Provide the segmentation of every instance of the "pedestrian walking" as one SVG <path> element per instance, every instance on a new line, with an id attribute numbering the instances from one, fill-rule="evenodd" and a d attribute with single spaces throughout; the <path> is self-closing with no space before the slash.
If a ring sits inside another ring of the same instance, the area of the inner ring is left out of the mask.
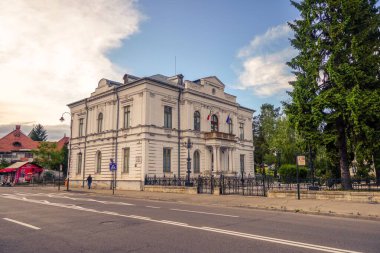
<path id="1" fill-rule="evenodd" d="M 87 178 L 88 189 L 91 189 L 92 179 L 91 174 L 89 174 L 89 176 Z"/>

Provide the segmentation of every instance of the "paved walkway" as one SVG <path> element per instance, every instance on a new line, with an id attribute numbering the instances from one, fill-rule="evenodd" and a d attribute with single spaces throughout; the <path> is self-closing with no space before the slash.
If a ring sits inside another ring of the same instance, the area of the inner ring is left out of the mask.
<path id="1" fill-rule="evenodd" d="M 176 202 L 199 205 L 207 205 L 232 207 L 251 208 L 292 212 L 312 214 L 344 217 L 365 219 L 376 220 L 380 221 L 380 203 L 363 203 L 344 201 L 303 199 L 299 200 L 295 199 L 286 199 L 233 195 L 223 195 L 223 196 L 204 194 L 195 195 L 174 193 L 147 192 L 141 191 L 137 191 L 115 190 L 115 196 L 119 196 L 129 198 Z M 112 190 L 106 190 L 75 188 L 71 188 L 69 192 L 88 193 L 99 195 L 112 195 Z M 58 189 L 49 187 L 39 187 L 33 189 L 46 190 Z"/>

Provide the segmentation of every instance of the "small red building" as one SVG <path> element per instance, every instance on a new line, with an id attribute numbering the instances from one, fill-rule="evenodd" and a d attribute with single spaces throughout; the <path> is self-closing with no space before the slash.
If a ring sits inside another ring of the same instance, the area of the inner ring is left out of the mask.
<path id="1" fill-rule="evenodd" d="M 5 168 L 0 170 L 0 174 L 2 178 L 3 183 L 8 183 L 13 184 L 27 182 L 31 181 L 32 177 L 39 177 L 43 171 L 43 168 L 35 164 L 33 164 L 29 162 L 17 162 Z"/>

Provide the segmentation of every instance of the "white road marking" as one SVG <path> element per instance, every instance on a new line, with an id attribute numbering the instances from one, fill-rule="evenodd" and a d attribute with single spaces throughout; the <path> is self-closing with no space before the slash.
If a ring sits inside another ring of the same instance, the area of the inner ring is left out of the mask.
<path id="1" fill-rule="evenodd" d="M 219 216 L 232 217 L 237 218 L 240 216 L 230 215 L 225 214 L 213 213 L 209 212 L 195 211 L 190 210 L 176 209 L 171 209 L 169 210 L 184 212 L 198 213 L 202 214 L 206 214 Z"/>
<path id="2" fill-rule="evenodd" d="M 147 217 L 132 215 L 125 215 L 114 212 L 105 211 L 101 211 L 77 206 L 59 203 L 47 203 L 43 201 L 37 200 L 20 198 L 14 195 L 12 196 L 3 196 L 3 198 L 11 199 L 16 200 L 39 204 L 52 206 L 71 209 L 109 215 L 128 218 L 150 221 L 151 222 L 183 227 L 197 230 L 206 231 L 214 233 L 224 234 L 232 236 L 256 240 L 263 241 L 270 243 L 280 244 L 295 247 L 310 249 L 324 252 L 337 253 L 360 253 L 360 252 L 324 246 L 322 245 L 312 244 L 276 238 L 263 236 L 235 231 L 201 226 L 203 227 L 194 226 L 179 222 L 163 220 L 157 220 Z"/>
<path id="3" fill-rule="evenodd" d="M 40 228 L 29 224 L 25 223 L 15 220 L 7 218 L 2 218 L 5 220 L 21 225 L 37 230 L 41 229 Z"/>
<path id="4" fill-rule="evenodd" d="M 161 207 L 150 206 L 146 206 L 147 208 L 160 209 Z"/>

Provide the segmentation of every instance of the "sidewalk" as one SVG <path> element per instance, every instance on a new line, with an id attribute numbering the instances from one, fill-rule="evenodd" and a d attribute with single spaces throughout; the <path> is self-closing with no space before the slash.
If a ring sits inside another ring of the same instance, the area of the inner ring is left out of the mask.
<path id="1" fill-rule="evenodd" d="M 172 193 L 149 192 L 137 191 L 115 190 L 115 196 L 138 199 L 175 202 L 178 202 L 195 205 L 232 207 L 249 208 L 282 211 L 309 214 L 334 216 L 374 220 L 380 221 L 380 203 L 364 203 L 328 200 L 294 199 L 272 198 L 235 195 L 219 195 L 200 194 L 196 195 Z M 89 190 L 81 188 L 71 188 L 69 192 L 76 193 L 87 193 L 91 194 L 112 196 L 112 190 L 103 190 L 93 189 Z"/>

